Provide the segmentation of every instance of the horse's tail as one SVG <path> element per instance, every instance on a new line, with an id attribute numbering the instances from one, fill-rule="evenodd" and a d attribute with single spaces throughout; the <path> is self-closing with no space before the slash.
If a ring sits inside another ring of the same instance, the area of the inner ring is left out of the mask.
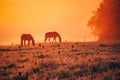
<path id="1" fill-rule="evenodd" d="M 21 35 L 21 47 L 23 47 L 23 35 Z"/>
<path id="2" fill-rule="evenodd" d="M 47 33 L 45 33 L 45 37 L 44 41 L 46 44 L 47 37 Z"/>

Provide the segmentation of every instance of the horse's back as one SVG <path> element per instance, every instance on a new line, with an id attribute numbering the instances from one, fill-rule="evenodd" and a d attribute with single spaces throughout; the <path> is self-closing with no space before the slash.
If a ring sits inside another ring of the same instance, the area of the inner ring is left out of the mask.
<path id="1" fill-rule="evenodd" d="M 33 38 L 31 34 L 23 34 L 22 33 L 21 38 L 26 39 L 32 39 Z"/>
<path id="2" fill-rule="evenodd" d="M 44 35 L 47 37 L 48 36 L 52 37 L 60 35 L 58 33 L 54 31 L 55 32 L 48 32 Z"/>

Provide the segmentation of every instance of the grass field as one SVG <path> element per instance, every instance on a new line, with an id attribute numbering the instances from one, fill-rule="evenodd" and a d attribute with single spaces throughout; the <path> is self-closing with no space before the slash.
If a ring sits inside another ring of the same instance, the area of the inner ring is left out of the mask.
<path id="1" fill-rule="evenodd" d="M 1 46 L 0 49 L 0 80 L 120 80 L 120 43 L 102 43 L 88 42 L 84 43 L 78 42 L 65 42 L 61 43 L 56 43 L 52 44 L 48 43 L 46 44 L 42 43 L 38 45 L 38 44 L 34 47 L 29 47 L 11 46 Z"/>

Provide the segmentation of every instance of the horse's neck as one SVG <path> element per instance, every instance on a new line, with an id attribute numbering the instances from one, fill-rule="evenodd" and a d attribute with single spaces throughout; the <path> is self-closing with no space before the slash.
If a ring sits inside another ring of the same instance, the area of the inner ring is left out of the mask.
<path id="1" fill-rule="evenodd" d="M 61 43 L 61 37 L 58 33 L 59 40 Z"/>

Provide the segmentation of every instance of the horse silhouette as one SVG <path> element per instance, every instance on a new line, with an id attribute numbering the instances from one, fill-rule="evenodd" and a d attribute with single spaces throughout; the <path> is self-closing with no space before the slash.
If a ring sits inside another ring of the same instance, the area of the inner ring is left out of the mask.
<path id="1" fill-rule="evenodd" d="M 30 45 L 30 41 L 32 41 L 32 45 L 35 46 L 35 42 L 31 34 L 22 34 L 21 37 L 21 47 L 26 46 L 26 41 L 28 41 L 28 47 Z"/>
<path id="2" fill-rule="evenodd" d="M 44 40 L 46 44 L 47 38 L 50 43 L 50 38 L 54 38 L 53 39 L 52 43 L 53 42 L 55 41 L 56 43 L 56 38 L 58 37 L 60 43 L 61 41 L 61 35 L 60 37 L 59 33 L 55 32 L 49 32 L 45 33 L 45 40 Z"/>

